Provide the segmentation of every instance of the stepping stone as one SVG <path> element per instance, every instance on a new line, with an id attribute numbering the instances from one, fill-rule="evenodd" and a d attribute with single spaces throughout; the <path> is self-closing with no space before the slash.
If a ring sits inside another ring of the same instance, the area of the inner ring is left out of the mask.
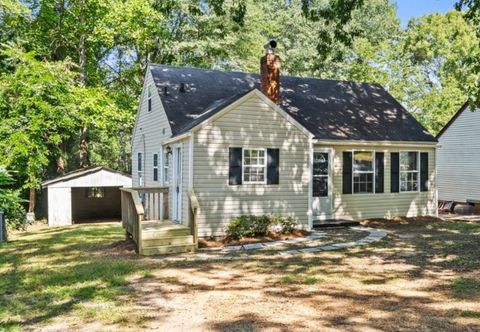
<path id="1" fill-rule="evenodd" d="M 221 250 L 223 252 L 234 252 L 239 251 L 241 250 L 243 246 L 239 245 L 240 246 L 230 246 L 226 247 Z"/>
<path id="2" fill-rule="evenodd" d="M 249 244 L 243 245 L 243 248 L 246 250 L 251 250 L 260 249 L 264 246 L 263 243 L 255 243 L 253 244 Z"/>
<path id="3" fill-rule="evenodd" d="M 331 245 L 327 246 L 325 246 L 319 247 L 324 251 L 329 251 L 338 250 L 338 248 Z"/>
<path id="4" fill-rule="evenodd" d="M 397 234 L 398 237 L 402 239 L 412 239 L 416 237 L 416 234 L 406 233 L 404 234 Z"/>
<path id="5" fill-rule="evenodd" d="M 289 255 L 301 253 L 300 252 L 299 250 L 288 250 L 286 251 L 281 251 L 280 254 L 283 255 Z"/>
<path id="6" fill-rule="evenodd" d="M 299 249 L 300 252 L 306 253 L 310 253 L 319 252 L 323 250 L 321 247 L 312 247 L 314 248 L 309 248 Z"/>

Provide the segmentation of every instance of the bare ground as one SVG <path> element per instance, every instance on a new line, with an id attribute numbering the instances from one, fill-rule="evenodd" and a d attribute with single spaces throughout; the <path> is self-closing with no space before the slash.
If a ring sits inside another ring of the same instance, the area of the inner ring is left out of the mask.
<path id="1" fill-rule="evenodd" d="M 49 319 L 22 326 L 27 330 L 63 330 L 72 329 L 81 331 L 126 330 L 183 331 L 480 331 L 480 223 L 474 221 L 402 220 L 392 221 L 377 220 L 364 223 L 388 231 L 388 237 L 377 244 L 345 251 L 283 257 L 266 255 L 247 260 L 231 261 L 166 261 L 161 258 L 137 258 L 128 246 L 119 242 L 114 245 L 94 249 L 91 254 L 108 257 L 112 260 L 128 260 L 142 265 L 142 272 L 131 273 L 122 287 L 126 290 L 110 302 L 87 298 L 75 304 L 75 310 L 60 312 Z"/>

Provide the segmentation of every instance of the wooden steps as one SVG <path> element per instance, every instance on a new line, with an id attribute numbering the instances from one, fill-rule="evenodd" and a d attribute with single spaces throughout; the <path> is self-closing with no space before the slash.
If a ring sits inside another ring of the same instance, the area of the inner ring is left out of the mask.
<path id="1" fill-rule="evenodd" d="M 176 224 L 168 220 L 158 221 L 149 221 L 151 220 L 142 222 L 141 247 L 141 251 L 142 255 L 158 255 L 174 253 L 193 252 L 195 249 L 195 244 L 190 228 L 183 225 Z"/>

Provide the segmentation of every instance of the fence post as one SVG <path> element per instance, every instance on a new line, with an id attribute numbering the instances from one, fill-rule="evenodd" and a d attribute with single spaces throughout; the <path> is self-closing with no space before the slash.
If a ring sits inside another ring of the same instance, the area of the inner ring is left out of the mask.
<path id="1" fill-rule="evenodd" d="M 2 210 L 0 210 L 0 243 L 8 241 L 7 240 L 6 223 L 4 219 L 4 211 Z"/>

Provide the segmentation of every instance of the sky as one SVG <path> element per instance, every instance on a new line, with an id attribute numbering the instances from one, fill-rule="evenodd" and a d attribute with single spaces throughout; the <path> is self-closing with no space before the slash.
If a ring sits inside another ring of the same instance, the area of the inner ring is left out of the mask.
<path id="1" fill-rule="evenodd" d="M 408 22 L 411 18 L 421 16 L 425 14 L 437 12 L 444 13 L 454 8 L 454 4 L 458 1 L 456 0 L 395 0 L 392 2 L 396 2 L 397 6 L 397 13 L 401 21 L 403 27 L 407 26 Z"/>

